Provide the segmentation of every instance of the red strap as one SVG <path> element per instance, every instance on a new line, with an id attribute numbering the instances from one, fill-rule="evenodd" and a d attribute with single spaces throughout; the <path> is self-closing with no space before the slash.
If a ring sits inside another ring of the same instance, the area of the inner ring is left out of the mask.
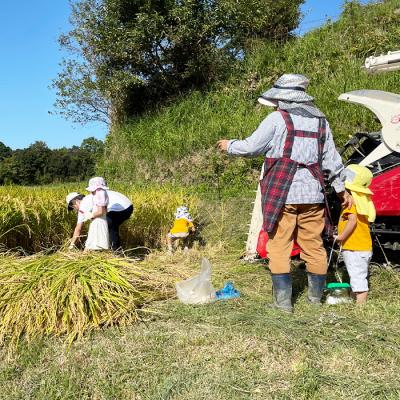
<path id="1" fill-rule="evenodd" d="M 291 155 L 294 141 L 294 127 L 292 119 L 287 111 L 279 110 L 285 122 L 286 127 L 287 129 L 287 133 L 284 148 L 282 157 L 291 159 Z"/>

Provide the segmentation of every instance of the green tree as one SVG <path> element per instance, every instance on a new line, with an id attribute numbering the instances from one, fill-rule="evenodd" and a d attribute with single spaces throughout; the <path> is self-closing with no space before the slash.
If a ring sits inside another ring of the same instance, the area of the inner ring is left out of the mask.
<path id="1" fill-rule="evenodd" d="M 0 142 L 0 161 L 4 160 L 6 158 L 10 157 L 12 154 L 12 149 L 4 144 L 3 142 Z"/>
<path id="2" fill-rule="evenodd" d="M 152 106 L 163 102 L 179 93 L 195 88 L 203 88 L 217 79 L 222 79 L 237 59 L 238 54 L 243 54 L 248 39 L 260 38 L 271 40 L 285 40 L 299 23 L 299 6 L 304 0 L 251 0 L 244 2 L 233 0 L 80 0 L 72 3 L 72 30 L 60 38 L 61 46 L 70 51 L 75 58 L 64 60 L 63 69 L 54 83 L 58 95 L 56 105 L 60 113 L 79 123 L 97 119 L 114 123 L 141 112 Z"/>
<path id="3" fill-rule="evenodd" d="M 94 158 L 102 156 L 104 151 L 104 142 L 101 140 L 94 137 L 90 137 L 83 140 L 80 147 L 81 149 L 86 151 L 94 156 Z"/>

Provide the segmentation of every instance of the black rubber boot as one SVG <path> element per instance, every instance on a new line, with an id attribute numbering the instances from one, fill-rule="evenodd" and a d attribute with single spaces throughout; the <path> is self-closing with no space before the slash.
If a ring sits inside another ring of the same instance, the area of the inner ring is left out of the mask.
<path id="1" fill-rule="evenodd" d="M 274 302 L 271 306 L 286 312 L 291 313 L 293 312 L 292 299 L 292 278 L 290 273 L 283 274 L 271 274 L 273 286 L 273 294 Z"/>
<path id="2" fill-rule="evenodd" d="M 312 304 L 319 305 L 321 304 L 321 300 L 325 286 L 326 280 L 326 274 L 324 275 L 319 275 L 312 273 L 308 272 L 308 302 Z"/>

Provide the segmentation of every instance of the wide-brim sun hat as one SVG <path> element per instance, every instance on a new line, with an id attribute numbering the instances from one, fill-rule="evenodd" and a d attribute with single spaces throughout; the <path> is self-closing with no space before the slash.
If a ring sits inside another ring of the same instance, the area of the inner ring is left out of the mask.
<path id="1" fill-rule="evenodd" d="M 93 192 L 97 190 L 98 189 L 108 190 L 109 189 L 106 185 L 104 178 L 100 177 L 94 177 L 89 180 L 88 187 L 85 189 L 88 191 Z"/>
<path id="2" fill-rule="evenodd" d="M 346 189 L 360 193 L 372 195 L 374 193 L 368 188 L 371 183 L 373 176 L 372 172 L 368 168 L 355 164 L 351 164 L 346 167 L 345 171 L 346 175 L 345 185 Z"/>
<path id="3" fill-rule="evenodd" d="M 78 197 L 82 195 L 81 194 L 77 192 L 70 192 L 66 197 L 66 201 L 68 210 L 71 211 L 73 209 L 72 205 L 72 201 Z"/>
<path id="4" fill-rule="evenodd" d="M 301 103 L 311 102 L 315 99 L 310 95 L 306 93 L 306 89 L 309 83 L 309 79 L 303 75 L 297 74 L 284 74 L 276 81 L 272 88 L 263 93 L 258 99 L 258 102 L 267 106 L 276 107 L 279 101 Z"/>

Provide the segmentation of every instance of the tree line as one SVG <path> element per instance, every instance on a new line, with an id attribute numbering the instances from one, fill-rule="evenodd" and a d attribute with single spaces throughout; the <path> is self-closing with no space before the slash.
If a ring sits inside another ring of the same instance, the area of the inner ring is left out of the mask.
<path id="1" fill-rule="evenodd" d="M 94 120 L 117 123 L 172 100 L 178 95 L 193 89 L 205 89 L 214 82 L 223 80 L 243 61 L 254 40 L 286 42 L 298 25 L 301 17 L 300 6 L 305 0 L 72 0 L 71 30 L 60 37 L 59 41 L 62 48 L 70 53 L 69 57 L 63 60 L 63 68 L 54 83 L 57 93 L 56 108 L 60 114 L 77 122 L 83 123 Z"/>
<path id="2" fill-rule="evenodd" d="M 42 141 L 37 141 L 25 149 L 13 150 L 0 141 L 0 184 L 38 185 L 62 182 L 77 181 L 82 181 L 95 174 L 96 161 L 101 158 L 104 150 L 104 142 L 93 137 L 84 140 L 80 146 L 74 146 L 70 148 L 51 149 Z"/>

